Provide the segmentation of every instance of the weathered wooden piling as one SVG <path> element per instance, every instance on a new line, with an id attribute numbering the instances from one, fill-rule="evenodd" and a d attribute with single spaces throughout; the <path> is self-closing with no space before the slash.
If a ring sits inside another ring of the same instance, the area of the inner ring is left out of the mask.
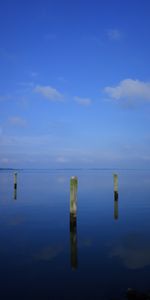
<path id="1" fill-rule="evenodd" d="M 71 215 L 75 218 L 76 218 L 77 208 L 77 192 L 78 182 L 78 178 L 76 176 L 72 176 L 74 177 L 71 177 L 70 182 L 70 215 Z"/>
<path id="2" fill-rule="evenodd" d="M 70 242 L 71 260 L 71 266 L 73 270 L 77 269 L 77 193 L 78 183 L 78 179 L 76 176 L 72 176 L 70 180 Z"/>
<path id="3" fill-rule="evenodd" d="M 17 197 L 17 173 L 14 173 L 14 198 L 16 201 Z"/>
<path id="4" fill-rule="evenodd" d="M 115 200 L 118 200 L 118 175 L 116 174 L 113 175 L 114 181 L 114 196 Z"/>
<path id="5" fill-rule="evenodd" d="M 17 186 L 17 173 L 15 171 L 14 176 L 14 187 L 16 190 Z"/>

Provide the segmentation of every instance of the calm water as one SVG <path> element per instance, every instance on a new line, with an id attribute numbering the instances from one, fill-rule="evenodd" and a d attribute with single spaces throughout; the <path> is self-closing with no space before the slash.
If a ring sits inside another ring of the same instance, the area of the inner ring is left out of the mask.
<path id="1" fill-rule="evenodd" d="M 114 201 L 113 186 L 113 171 L 73 171 L 66 171 L 32 172 L 22 171 L 18 172 L 17 195 L 14 195 L 13 178 L 13 172 L 0 172 L 0 294 L 2 299 L 73 299 L 120 299 L 129 287 L 144 291 L 150 290 L 150 171 L 117 171 L 119 179 L 119 197 L 118 202 Z M 69 213 L 70 191 L 70 178 L 73 174 L 78 176 L 78 200 L 77 227 L 70 231 Z"/>

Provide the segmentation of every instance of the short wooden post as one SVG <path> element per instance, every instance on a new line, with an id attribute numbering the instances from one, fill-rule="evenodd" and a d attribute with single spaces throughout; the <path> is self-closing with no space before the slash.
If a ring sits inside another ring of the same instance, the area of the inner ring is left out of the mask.
<path id="1" fill-rule="evenodd" d="M 70 180 L 70 242 L 71 260 L 71 266 L 73 270 L 77 269 L 77 223 L 76 219 L 77 215 L 77 195 L 78 179 L 76 176 L 72 176 Z"/>
<path id="2" fill-rule="evenodd" d="M 14 198 L 16 201 L 17 197 L 17 173 L 14 173 Z"/>
<path id="3" fill-rule="evenodd" d="M 113 175 L 114 179 L 114 196 L 117 201 L 118 199 L 118 175 L 116 174 Z"/>
<path id="4" fill-rule="evenodd" d="M 17 173 L 14 173 L 14 187 L 16 190 L 17 186 Z"/>

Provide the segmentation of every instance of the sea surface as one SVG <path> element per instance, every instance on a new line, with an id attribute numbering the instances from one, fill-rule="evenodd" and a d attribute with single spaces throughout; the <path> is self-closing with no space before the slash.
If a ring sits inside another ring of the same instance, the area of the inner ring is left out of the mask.
<path id="1" fill-rule="evenodd" d="M 122 299 L 129 287 L 142 292 L 150 291 L 150 171 L 140 170 L 75 170 L 31 170 L 17 170 L 17 188 L 14 190 L 14 171 L 0 171 L 0 293 L 1 299 L 24 299 L 28 300 L 33 299 L 50 300 L 61 299 L 69 300 L 78 299 L 102 299 Z M 70 228 L 70 176 L 78 176 L 77 209 L 77 222 L 74 228 Z M 114 200 L 113 179 L 113 173 L 118 174 L 118 200 Z"/>

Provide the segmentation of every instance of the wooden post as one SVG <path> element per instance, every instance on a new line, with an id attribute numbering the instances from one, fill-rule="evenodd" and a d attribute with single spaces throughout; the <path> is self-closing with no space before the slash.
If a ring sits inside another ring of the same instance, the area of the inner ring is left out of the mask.
<path id="1" fill-rule="evenodd" d="M 118 199 L 118 175 L 116 174 L 113 175 L 114 179 L 114 197 L 117 201 Z"/>
<path id="2" fill-rule="evenodd" d="M 72 177 L 71 176 L 70 183 L 70 242 L 71 260 L 71 266 L 73 270 L 77 269 L 77 223 L 76 219 L 77 215 L 77 194 L 78 180 L 76 176 Z"/>
<path id="3" fill-rule="evenodd" d="M 74 177 L 71 177 L 70 182 L 70 214 L 76 218 L 77 206 L 77 194 L 78 180 L 76 176 L 72 176 Z"/>
<path id="4" fill-rule="evenodd" d="M 16 201 L 17 197 L 17 173 L 14 173 L 14 198 Z"/>
<path id="5" fill-rule="evenodd" d="M 17 186 L 17 173 L 14 173 L 14 187 L 16 190 Z"/>

